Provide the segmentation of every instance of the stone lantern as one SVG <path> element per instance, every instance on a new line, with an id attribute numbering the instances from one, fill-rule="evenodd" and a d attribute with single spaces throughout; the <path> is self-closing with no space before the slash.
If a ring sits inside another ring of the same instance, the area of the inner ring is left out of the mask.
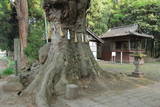
<path id="1" fill-rule="evenodd" d="M 140 71 L 140 66 L 144 64 L 143 59 L 143 57 L 147 56 L 141 53 L 136 52 L 138 53 L 133 54 L 134 58 L 134 60 L 133 64 L 135 65 L 135 69 L 133 73 L 132 71 L 132 76 L 137 77 L 143 77 L 144 73 Z"/>

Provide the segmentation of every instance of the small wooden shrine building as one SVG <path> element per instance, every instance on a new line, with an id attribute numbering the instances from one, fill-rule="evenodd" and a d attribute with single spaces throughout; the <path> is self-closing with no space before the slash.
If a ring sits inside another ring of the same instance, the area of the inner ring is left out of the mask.
<path id="1" fill-rule="evenodd" d="M 87 34 L 89 39 L 89 46 L 95 59 L 99 58 L 96 56 L 98 56 L 97 53 L 99 53 L 99 50 L 96 49 L 100 49 L 98 47 L 98 45 L 104 44 L 104 41 L 102 39 L 97 36 L 96 35 L 96 34 L 89 29 L 86 29 Z"/>
<path id="2" fill-rule="evenodd" d="M 97 44 L 97 59 L 108 61 L 112 61 L 124 63 L 132 63 L 134 59 L 132 56 L 132 55 L 134 52 L 138 52 L 145 53 L 145 49 L 147 45 L 146 46 L 146 41 L 147 39 L 151 39 L 155 38 L 151 35 L 144 34 L 142 33 L 138 33 L 138 25 L 134 24 L 134 25 L 121 26 L 119 27 L 113 28 L 108 31 L 99 37 L 99 38 L 103 40 L 104 42 L 103 44 L 97 41 L 97 39 L 91 39 L 92 42 L 96 42 Z"/>

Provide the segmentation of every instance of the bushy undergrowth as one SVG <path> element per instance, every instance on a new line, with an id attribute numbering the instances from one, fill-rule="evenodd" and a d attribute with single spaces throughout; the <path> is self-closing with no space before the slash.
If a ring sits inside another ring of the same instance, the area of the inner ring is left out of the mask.
<path id="1" fill-rule="evenodd" d="M 2 75 L 10 75 L 15 73 L 15 63 L 11 58 L 7 57 L 6 59 L 8 64 L 7 63 L 7 67 L 2 73 Z"/>
<path id="2" fill-rule="evenodd" d="M 9 75 L 14 74 L 14 68 L 6 68 L 3 72 L 2 74 L 5 75 Z"/>
<path id="3" fill-rule="evenodd" d="M 29 27 L 30 28 L 29 30 L 28 41 L 28 45 L 26 49 L 25 47 L 25 51 L 24 51 L 26 55 L 28 58 L 29 63 L 31 63 L 38 59 L 38 52 L 40 48 L 41 47 L 42 47 L 45 41 L 43 39 L 44 31 L 44 27 L 43 23 L 45 22 L 41 21 L 37 21 L 36 23 L 32 23 Z"/>

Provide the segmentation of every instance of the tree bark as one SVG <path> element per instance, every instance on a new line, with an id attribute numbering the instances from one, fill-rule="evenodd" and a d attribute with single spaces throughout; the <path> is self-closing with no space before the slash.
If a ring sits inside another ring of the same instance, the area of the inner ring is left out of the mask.
<path id="1" fill-rule="evenodd" d="M 100 68 L 95 60 L 89 47 L 88 41 L 86 35 L 86 26 L 85 28 L 86 22 L 86 12 L 89 6 L 90 0 L 45 0 L 44 3 L 44 8 L 46 12 L 48 20 L 50 21 L 52 28 L 52 40 L 50 50 L 48 54 L 48 58 L 44 64 L 39 68 L 39 72 L 35 78 L 32 82 L 23 92 L 23 94 L 30 95 L 35 95 L 36 103 L 38 107 L 50 107 L 51 102 L 53 95 L 57 90 L 62 89 L 69 83 L 76 83 L 76 81 L 83 79 L 94 79 L 99 75 L 100 75 L 101 68 Z"/>
<path id="2" fill-rule="evenodd" d="M 17 12 L 17 16 L 19 28 L 19 32 L 20 46 L 20 52 L 21 66 L 23 67 L 25 66 L 27 61 L 25 60 L 27 60 L 25 54 L 24 55 L 24 50 L 27 46 L 27 42 L 28 30 L 28 4 L 27 0 L 16 0 L 15 3 L 16 10 Z"/>

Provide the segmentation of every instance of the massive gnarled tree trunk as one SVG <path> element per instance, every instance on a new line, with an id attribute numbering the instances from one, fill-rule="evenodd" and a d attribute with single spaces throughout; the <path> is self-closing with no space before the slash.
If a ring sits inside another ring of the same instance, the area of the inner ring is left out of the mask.
<path id="1" fill-rule="evenodd" d="M 89 6 L 90 2 L 90 0 L 44 0 L 44 9 L 45 9 L 48 20 L 51 24 L 53 33 L 52 36 L 52 41 L 49 53 L 48 54 L 48 58 L 44 64 L 39 68 L 39 71 L 37 75 L 30 85 L 25 89 L 23 93 L 26 94 L 31 95 L 35 95 L 36 103 L 38 107 L 50 107 L 50 103 L 52 99 L 52 96 L 55 91 L 55 87 L 57 87 L 60 83 L 62 86 L 61 88 L 67 84 L 68 83 L 82 79 L 89 78 L 95 79 L 100 73 L 100 69 L 91 52 L 88 43 L 87 39 L 85 35 L 86 31 L 86 26 L 85 28 L 86 22 L 86 12 Z"/>
<path id="2" fill-rule="evenodd" d="M 26 64 L 26 57 L 24 53 L 24 49 L 27 47 L 27 43 L 28 29 L 28 4 L 27 0 L 15 0 L 15 5 L 17 13 L 18 24 L 19 28 L 19 32 L 20 46 L 21 44 L 20 48 L 20 52 L 21 66 L 25 66 Z"/>

